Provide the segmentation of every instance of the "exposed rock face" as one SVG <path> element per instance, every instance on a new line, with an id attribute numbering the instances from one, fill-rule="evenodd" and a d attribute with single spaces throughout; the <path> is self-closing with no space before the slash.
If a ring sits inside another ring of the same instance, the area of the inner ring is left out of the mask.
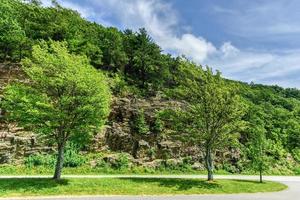
<path id="1" fill-rule="evenodd" d="M 106 144 L 110 147 L 111 150 L 118 151 L 124 151 L 130 153 L 132 153 L 134 146 L 138 133 L 136 133 L 132 126 L 132 122 L 140 110 L 143 110 L 144 112 L 146 122 L 150 127 L 150 131 L 146 134 L 138 136 L 138 141 L 137 158 L 145 158 L 149 160 L 156 158 L 164 158 L 165 151 L 169 151 L 175 155 L 179 148 L 180 144 L 169 141 L 167 139 L 163 134 L 151 132 L 151 127 L 155 120 L 155 114 L 163 108 L 174 107 L 179 102 L 174 102 L 163 100 L 159 97 L 155 97 L 147 100 L 143 99 L 130 98 L 115 98 L 113 102 L 112 110 L 111 114 L 109 118 L 110 124 L 106 130 L 105 136 L 106 140 Z"/>
<path id="2" fill-rule="evenodd" d="M 3 123 L 0 127 L 0 164 L 7 163 L 16 163 L 21 162 L 23 158 L 30 155 L 34 153 L 43 153 L 52 152 L 54 151 L 52 147 L 48 147 L 47 145 L 42 145 L 45 144 L 41 141 L 38 142 L 37 136 L 32 133 L 26 131 L 11 124 L 9 125 L 3 125 Z"/>
<path id="3" fill-rule="evenodd" d="M 138 137 L 138 146 L 136 158 L 143 161 L 141 162 L 150 162 L 147 164 L 152 165 L 151 161 L 158 159 L 177 159 L 188 156 L 192 156 L 193 161 L 199 161 L 199 157 L 204 158 L 199 148 L 191 146 L 185 146 L 180 142 L 171 140 L 169 136 L 163 132 L 159 133 L 151 130 L 155 121 L 156 113 L 163 109 L 183 106 L 179 102 L 167 100 L 158 96 L 146 100 L 134 98 L 114 98 L 112 106 L 112 111 L 108 121 L 110 122 L 105 131 L 105 143 L 111 150 L 120 152 L 120 151 L 132 154 L 134 147 L 134 143 L 136 140 L 137 134 L 132 126 L 132 122 L 137 114 L 140 110 L 144 110 L 145 120 L 151 129 L 148 133 Z"/>

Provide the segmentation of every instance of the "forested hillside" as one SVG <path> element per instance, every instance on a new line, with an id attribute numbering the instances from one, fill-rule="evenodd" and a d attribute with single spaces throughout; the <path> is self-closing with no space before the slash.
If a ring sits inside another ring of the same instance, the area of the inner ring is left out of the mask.
<path id="1" fill-rule="evenodd" d="M 176 111 L 179 108 L 194 104 L 202 95 L 196 87 L 203 82 L 206 75 L 210 70 L 181 57 L 177 57 L 164 53 L 160 47 L 155 43 L 143 28 L 137 31 L 129 30 L 119 30 L 113 27 L 106 27 L 82 18 L 78 12 L 62 7 L 53 0 L 53 7 L 43 7 L 38 0 L 25 1 L 17 0 L 0 0 L 0 67 L 7 68 L 11 71 L 20 66 L 21 61 L 25 58 L 32 58 L 32 46 L 39 45 L 49 42 L 58 41 L 64 43 L 70 53 L 80 56 L 86 56 L 93 67 L 106 75 L 109 80 L 109 85 L 113 95 L 112 110 L 107 123 L 106 135 L 104 139 L 112 151 L 125 151 L 140 162 L 158 159 L 165 160 L 183 158 L 185 164 L 193 164 L 199 161 L 199 157 L 194 154 L 201 154 L 201 148 L 194 144 L 195 149 L 188 149 L 190 143 L 183 138 L 188 127 L 182 127 L 184 123 L 189 124 L 191 120 L 181 123 L 180 118 L 185 119 L 186 115 Z M 253 137 L 259 133 L 265 135 L 265 150 L 264 161 L 268 167 L 271 167 L 274 173 L 292 173 L 299 168 L 300 158 L 300 90 L 255 84 L 222 79 L 222 90 L 236 89 L 239 101 L 245 109 L 241 119 L 243 122 L 239 128 L 236 142 L 232 142 L 225 148 L 216 149 L 217 155 L 217 168 L 232 172 L 243 172 L 251 169 L 253 162 Z M 80 145 L 81 150 L 92 151 L 89 144 Z M 3 115 L 0 119 L 4 125 L 6 121 L 5 110 L 0 109 Z M 18 71 L 17 79 L 23 80 L 23 73 Z M 6 82 L 1 83 L 1 89 Z M 193 91 L 190 95 L 187 91 Z M 214 73 L 215 78 L 219 75 Z M 176 165 L 175 162 L 169 165 Z M 168 146 L 168 142 L 173 144 Z"/>

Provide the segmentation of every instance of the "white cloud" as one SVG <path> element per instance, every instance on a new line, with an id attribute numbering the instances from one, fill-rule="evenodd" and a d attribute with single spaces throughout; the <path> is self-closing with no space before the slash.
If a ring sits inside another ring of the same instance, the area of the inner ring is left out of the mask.
<path id="1" fill-rule="evenodd" d="M 177 54 L 182 54 L 190 58 L 199 63 L 203 62 L 208 56 L 209 55 L 216 52 L 216 49 L 212 43 L 208 42 L 203 38 L 201 37 L 197 37 L 191 34 L 183 34 L 180 38 L 174 37 L 169 39 L 168 43 L 163 43 L 161 46 L 171 50 L 176 51 Z"/>
<path id="2" fill-rule="evenodd" d="M 240 50 L 236 48 L 236 47 L 231 44 L 231 42 L 225 42 L 220 48 L 220 50 L 222 53 L 224 57 L 229 57 L 236 56 L 240 51 Z"/>
<path id="3" fill-rule="evenodd" d="M 300 77 L 297 75 L 300 74 L 300 49 L 293 52 L 271 53 L 266 53 L 248 50 L 240 50 L 235 47 L 229 43 L 224 43 L 216 53 L 207 58 L 204 62 L 208 64 L 213 67 L 222 71 L 224 76 L 228 78 L 250 82 L 277 85 L 275 84 L 285 87 L 300 87 Z"/>
<path id="4" fill-rule="evenodd" d="M 118 18 L 124 28 L 130 28 L 136 30 L 141 27 L 145 27 L 146 29 L 153 38 L 165 51 L 175 53 L 179 55 L 184 55 L 198 62 L 202 62 L 210 54 L 216 51 L 216 49 L 213 44 L 205 40 L 204 38 L 188 33 L 178 34 L 183 30 L 178 30 L 179 22 L 176 11 L 173 8 L 171 4 L 157 0 L 135 0 L 119 1 L 113 0 L 109 1 L 103 0 L 93 0 L 94 4 L 100 7 L 105 7 L 109 10 L 111 15 Z"/>

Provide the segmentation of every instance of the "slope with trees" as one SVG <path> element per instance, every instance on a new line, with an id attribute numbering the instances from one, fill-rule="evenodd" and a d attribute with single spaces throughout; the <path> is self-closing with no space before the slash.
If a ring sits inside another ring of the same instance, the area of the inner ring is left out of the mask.
<path id="1" fill-rule="evenodd" d="M 239 150 L 241 159 L 229 162 L 231 168 L 226 170 L 234 172 L 241 172 L 249 168 L 249 160 L 253 158 L 254 151 L 248 151 L 250 147 L 257 144 L 253 139 L 254 134 L 263 133 L 263 139 L 269 142 L 267 153 L 279 170 L 284 167 L 292 168 L 295 162 L 300 162 L 300 119 L 299 115 L 300 101 L 300 91 L 296 89 L 285 89 L 278 86 L 270 86 L 251 84 L 228 80 L 221 78 L 219 73 L 215 74 L 199 65 L 180 57 L 175 58 L 162 52 L 161 48 L 154 42 L 144 28 L 136 31 L 129 30 L 121 31 L 112 27 L 106 27 L 83 19 L 78 12 L 62 7 L 54 0 L 52 7 L 42 7 L 39 0 L 0 0 L 0 62 L 6 64 L 19 63 L 24 59 L 24 70 L 31 80 L 44 79 L 29 84 L 32 93 L 28 93 L 28 85 L 17 84 L 6 89 L 6 104 L 12 98 L 24 96 L 20 106 L 37 106 L 42 112 L 29 108 L 31 118 L 19 115 L 14 116 L 31 123 L 40 123 L 46 112 L 54 112 L 53 104 L 48 102 L 55 97 L 55 93 L 49 93 L 57 86 L 52 81 L 58 79 L 58 83 L 68 86 L 64 91 L 70 94 L 70 88 L 73 84 L 80 94 L 87 93 L 92 97 L 104 91 L 103 76 L 98 80 L 96 73 L 105 74 L 109 79 L 105 82 L 110 86 L 115 97 L 138 98 L 146 100 L 160 95 L 165 100 L 174 100 L 188 106 L 190 112 L 183 114 L 175 110 L 175 117 L 171 116 L 161 123 L 160 132 L 167 134 L 171 133 L 174 137 L 183 133 L 196 132 L 200 137 L 185 137 L 186 140 L 193 138 L 209 139 L 212 128 L 204 129 L 203 122 L 220 122 L 216 128 L 220 129 L 217 139 L 218 144 L 230 130 L 234 130 L 235 121 L 228 121 L 236 116 L 237 122 L 244 121 L 249 128 L 235 131 L 235 142 L 231 142 L 221 151 L 227 151 L 233 148 Z M 140 125 L 148 129 L 131 128 L 136 132 L 136 141 L 140 138 L 139 132 L 155 132 L 154 125 L 143 119 Z M 98 120 L 109 113 L 102 107 L 95 111 L 91 120 Z M 94 121 L 86 120 L 79 126 L 75 122 L 68 130 L 75 130 L 89 127 Z M 36 131 L 42 129 L 42 132 L 51 132 L 56 125 L 51 123 L 35 127 Z M 54 69 L 56 73 L 63 72 L 66 78 L 47 76 L 41 72 Z M 48 117 L 55 117 L 56 121 L 63 122 L 66 116 L 61 116 L 64 112 L 60 111 L 55 114 L 51 113 Z M 19 109 L 24 108 L 8 104 L 7 115 L 12 115 Z M 248 113 L 252 110 L 259 110 L 260 114 L 254 120 Z M 58 98 L 56 103 L 63 101 L 61 106 L 70 103 L 68 99 L 62 99 Z M 77 98 L 77 94 L 71 99 L 85 101 L 85 99 Z M 73 72 L 62 71 L 72 66 Z M 84 66 L 92 73 L 82 70 L 80 66 Z M 292 156 L 294 162 L 289 162 L 286 158 Z M 111 126 L 114 122 L 112 118 L 107 124 Z M 214 148 L 207 148 L 207 152 L 217 150 Z M 207 106 L 211 112 L 202 111 Z M 77 112 L 77 106 L 69 112 Z M 159 111 L 164 112 L 165 108 L 161 107 Z M 215 115 L 219 115 L 220 119 L 215 119 Z M 52 50 L 50 43 L 56 47 Z M 251 108 L 244 110 L 243 106 Z M 36 101 L 43 104 L 36 105 Z M 103 108 L 105 111 L 98 114 Z M 206 166 L 212 165 L 209 161 Z M 37 77 L 39 72 L 42 76 Z M 225 168 L 226 163 L 221 167 Z"/>

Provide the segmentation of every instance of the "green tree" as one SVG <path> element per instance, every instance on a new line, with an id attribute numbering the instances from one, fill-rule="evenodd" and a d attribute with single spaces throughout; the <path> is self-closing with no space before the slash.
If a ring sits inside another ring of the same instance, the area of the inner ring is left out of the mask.
<path id="1" fill-rule="evenodd" d="M 130 77 L 141 89 L 146 90 L 148 93 L 154 90 L 160 89 L 166 73 L 163 71 L 168 67 L 163 65 L 166 63 L 166 59 L 162 56 L 160 47 L 156 44 L 153 41 L 145 29 L 141 29 L 136 34 L 129 30 L 125 30 L 124 44 L 124 48 L 127 55 L 128 60 L 128 64 L 125 68 L 125 74 L 130 76 Z"/>
<path id="2" fill-rule="evenodd" d="M 216 150 L 222 150 L 227 146 L 236 141 L 238 135 L 238 131 L 242 128 L 244 124 L 241 118 L 244 114 L 246 106 L 237 94 L 237 90 L 235 86 L 227 82 L 222 78 L 220 73 L 213 74 L 212 70 L 208 67 L 206 71 L 202 71 L 199 69 L 195 69 L 192 71 L 185 72 L 188 68 L 194 65 L 186 64 L 189 66 L 182 66 L 181 69 L 183 74 L 181 78 L 181 84 L 177 89 L 176 93 L 187 102 L 187 104 L 182 112 L 178 115 L 182 120 L 182 125 L 175 124 L 184 132 L 179 136 L 186 141 L 198 146 L 203 149 L 205 156 L 205 164 L 208 174 L 208 181 L 213 180 L 214 162 L 214 158 Z"/>
<path id="3" fill-rule="evenodd" d="M 270 166 L 270 158 L 267 154 L 268 148 L 268 141 L 266 137 L 266 132 L 265 125 L 263 120 L 265 115 L 259 107 L 253 105 L 249 110 L 249 120 L 248 118 L 249 125 L 247 131 L 249 135 L 249 141 L 247 145 L 247 149 L 250 160 L 250 164 L 251 168 L 259 172 L 260 176 L 260 183 L 264 182 L 263 181 L 263 171 L 268 169 Z"/>
<path id="4" fill-rule="evenodd" d="M 10 2 L 5 0 L 3 0 L 3 3 L 1 0 L 0 9 L 0 46 L 1 60 L 5 62 L 9 56 L 11 61 L 12 60 L 16 60 L 16 58 L 20 58 L 22 55 L 22 43 L 24 42 L 25 38 L 25 32 L 24 32 L 16 19 L 16 15 L 17 15 L 16 11 L 14 8 L 15 5 L 14 2 Z M 17 51 L 18 52 L 18 56 L 16 56 Z"/>
<path id="5" fill-rule="evenodd" d="M 28 80 L 23 83 L 17 83 L 7 86 L 4 93 L 4 100 L 3 107 L 7 110 L 9 119 L 17 122 L 22 126 L 37 133 L 44 134 L 50 139 L 54 139 L 57 145 L 57 159 L 54 176 L 54 179 L 60 179 L 62 169 L 64 160 L 64 150 L 69 139 L 77 135 L 85 135 L 88 137 L 103 125 L 109 112 L 110 96 L 110 92 L 104 75 L 97 71 L 88 64 L 88 60 L 86 56 L 79 56 L 68 53 L 65 43 L 55 42 L 50 42 L 49 45 L 44 42 L 41 44 L 33 47 L 32 58 L 23 60 L 23 70 L 27 76 Z"/>
<path id="6" fill-rule="evenodd" d="M 125 53 L 123 49 L 123 46 L 122 33 L 120 32 L 115 28 L 107 28 L 99 33 L 100 37 L 100 46 L 103 53 L 103 67 L 106 68 L 113 69 L 111 70 L 116 71 L 118 70 L 123 71 L 124 66 L 127 62 L 127 58 Z"/>

